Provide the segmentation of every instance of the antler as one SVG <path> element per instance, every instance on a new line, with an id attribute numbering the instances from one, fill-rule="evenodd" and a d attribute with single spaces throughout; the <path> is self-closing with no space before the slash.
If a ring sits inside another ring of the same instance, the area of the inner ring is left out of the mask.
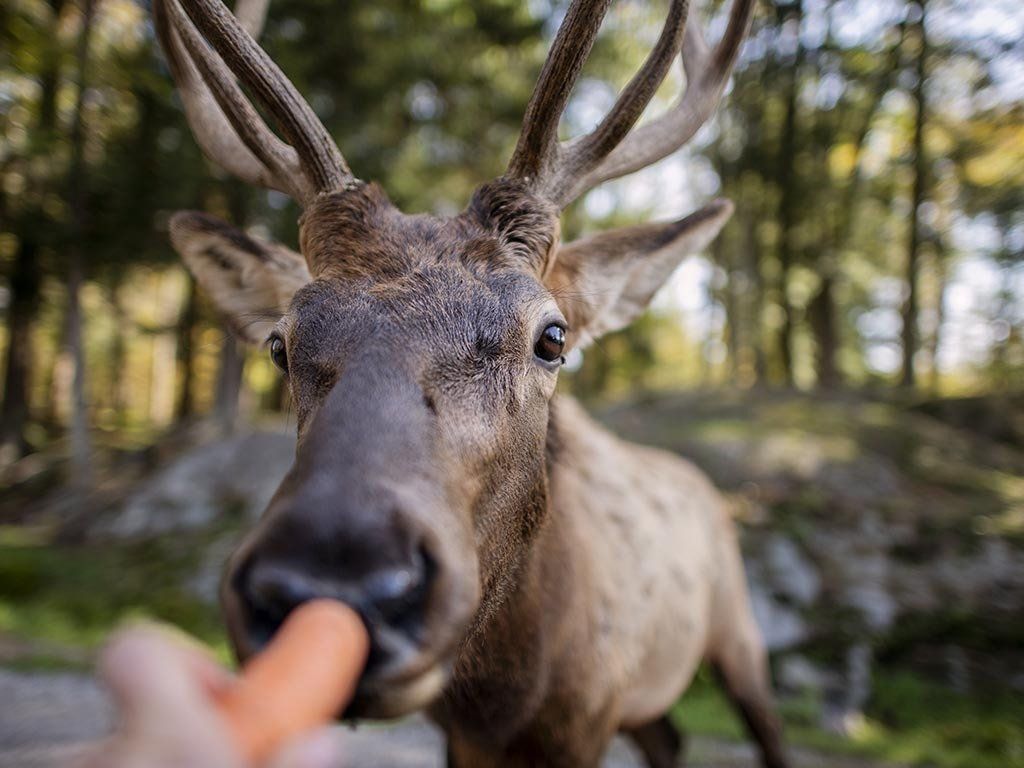
<path id="1" fill-rule="evenodd" d="M 611 0 L 574 0 L 559 30 L 526 111 L 522 132 L 506 175 L 526 182 L 534 191 L 562 208 L 601 182 L 631 173 L 664 158 L 685 144 L 716 109 L 750 23 L 755 0 L 735 0 L 731 8 L 727 28 L 715 50 L 710 49 L 696 19 L 688 19 L 688 0 L 672 0 L 664 27 L 652 52 L 601 123 L 589 134 L 564 143 L 557 141 L 557 125 Z M 681 52 L 687 87 L 674 108 L 636 130 L 632 129 L 666 75 L 673 58 Z"/>
<path id="2" fill-rule="evenodd" d="M 344 189 L 357 183 L 328 132 L 288 79 L 255 42 L 265 19 L 268 0 L 238 0 L 235 18 L 219 0 L 180 0 L 154 0 L 153 8 L 156 30 L 179 90 L 190 126 L 205 155 L 242 180 L 288 193 L 304 205 L 323 192 Z M 236 74 L 279 127 L 289 143 L 282 141 L 266 124 L 235 79 Z"/>

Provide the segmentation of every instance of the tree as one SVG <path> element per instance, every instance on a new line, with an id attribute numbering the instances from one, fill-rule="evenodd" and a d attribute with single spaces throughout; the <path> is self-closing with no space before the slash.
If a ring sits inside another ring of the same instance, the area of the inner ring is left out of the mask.
<path id="1" fill-rule="evenodd" d="M 918 348 L 918 268 L 922 238 L 921 210 L 927 193 L 927 161 L 925 150 L 924 134 L 927 117 L 926 92 L 929 46 L 926 23 L 926 0 L 918 0 L 915 7 L 916 21 L 914 25 L 917 39 L 917 49 L 913 95 L 915 107 L 913 149 L 913 187 L 911 195 L 911 211 L 906 261 L 906 299 L 902 314 L 902 358 L 901 384 L 906 387 L 914 387 L 916 383 L 915 358 Z"/>
<path id="2" fill-rule="evenodd" d="M 778 264 L 777 297 L 782 317 L 776 340 L 783 381 L 788 387 L 794 384 L 793 357 L 793 337 L 796 323 L 795 312 L 789 297 L 789 278 L 796 252 L 795 233 L 797 222 L 798 180 L 795 165 L 800 135 L 798 93 L 806 51 L 800 29 L 803 18 L 803 0 L 794 0 L 779 7 L 783 28 L 790 28 L 785 34 L 794 40 L 794 53 L 784 70 L 785 109 L 779 146 L 776 175 L 779 192 L 777 216 L 779 231 L 776 251 Z"/>
<path id="3" fill-rule="evenodd" d="M 29 448 L 25 436 L 25 428 L 29 418 L 29 397 L 33 364 L 33 347 L 30 336 L 39 305 L 42 277 L 41 260 L 44 234 L 55 225 L 40 203 L 50 179 L 31 179 L 35 188 L 25 196 L 30 201 L 24 210 L 14 212 L 14 205 L 8 204 L 0 186 L 2 218 L 9 222 L 16 218 L 18 243 L 8 281 L 10 296 L 8 308 L 6 334 L 8 341 L 5 357 L 3 399 L 0 405 L 0 450 L 5 448 L 15 456 L 24 454 Z M 58 130 L 57 113 L 57 94 L 61 76 L 61 46 L 57 30 L 65 0 L 50 0 L 47 6 L 48 16 L 40 42 L 41 49 L 39 78 L 40 94 L 33 139 L 24 162 L 19 164 L 26 168 L 32 165 L 33 158 L 43 158 L 54 154 Z"/>
<path id="4" fill-rule="evenodd" d="M 77 490 L 87 490 L 92 482 L 92 447 L 88 414 L 86 370 L 81 303 L 81 289 L 85 279 L 86 255 L 84 250 L 87 216 L 87 173 L 84 154 L 85 148 L 85 122 L 84 115 L 90 63 L 90 48 L 96 0 L 82 0 L 82 18 L 76 55 L 75 76 L 77 91 L 69 139 L 71 153 L 68 176 L 68 199 L 70 211 L 69 237 L 66 246 L 68 262 L 66 329 L 65 345 L 73 363 L 73 371 L 70 442 L 71 446 L 71 481 Z"/>

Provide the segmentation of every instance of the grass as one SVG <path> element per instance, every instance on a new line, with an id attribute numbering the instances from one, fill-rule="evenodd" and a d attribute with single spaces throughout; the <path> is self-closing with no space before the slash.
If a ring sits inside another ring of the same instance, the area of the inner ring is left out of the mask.
<path id="1" fill-rule="evenodd" d="M 226 653 L 223 632 L 216 607 L 204 604 L 185 585 L 188 575 L 195 572 L 198 554 L 205 551 L 209 537 L 207 533 L 201 542 L 198 537 L 178 536 L 140 543 L 108 543 L 99 548 L 12 541 L 10 536 L 0 536 L 0 634 L 27 643 L 36 651 L 18 659 L 22 666 L 60 665 L 62 657 L 74 658 L 76 654 L 60 654 L 60 648 L 78 652 L 94 650 L 116 626 L 129 619 L 148 618 L 173 623 Z"/>
<path id="2" fill-rule="evenodd" d="M 812 696 L 786 700 L 780 704 L 789 742 L 827 752 L 848 754 L 914 766 L 934 766 L 940 768 L 1024 768 L 1024 696 L 1004 691 L 980 691 L 964 695 L 901 670 L 879 670 L 875 675 L 873 692 L 862 722 L 857 724 L 848 737 L 827 733 L 816 726 L 819 703 Z M 688 732 L 732 740 L 746 738 L 742 724 L 725 697 L 706 671 L 702 671 L 673 711 L 673 720 Z"/>

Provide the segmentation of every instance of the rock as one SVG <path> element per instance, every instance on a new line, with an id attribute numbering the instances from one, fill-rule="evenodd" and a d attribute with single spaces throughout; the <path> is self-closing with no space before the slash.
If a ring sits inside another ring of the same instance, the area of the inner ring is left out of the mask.
<path id="1" fill-rule="evenodd" d="M 782 595 L 798 605 L 806 607 L 813 604 L 817 599 L 821 591 L 821 577 L 815 566 L 800 550 L 790 537 L 780 534 L 772 534 L 764 545 L 763 555 L 764 565 L 763 571 L 775 593 Z"/>
<path id="2" fill-rule="evenodd" d="M 787 655 L 778 662 L 774 681 L 783 689 L 791 693 L 800 693 L 809 692 L 815 694 L 820 694 L 829 682 L 831 675 L 803 656 L 799 655 Z"/>
<path id="3" fill-rule="evenodd" d="M 875 512 L 865 512 L 854 530 L 844 526 L 815 528 L 808 536 L 808 546 L 829 576 L 830 594 L 834 595 L 839 607 L 851 608 L 861 616 L 866 634 L 880 633 L 890 627 L 898 614 L 899 606 L 892 593 L 892 576 L 893 564 L 889 554 L 890 544 L 885 528 Z"/>
<path id="4" fill-rule="evenodd" d="M 811 606 L 817 600 L 822 588 L 821 578 L 817 569 L 790 538 L 782 534 L 771 534 L 767 538 L 750 541 L 752 551 L 746 553 L 746 563 L 753 611 L 769 649 L 775 651 L 791 648 L 807 639 L 810 633 L 801 609 Z"/>
<path id="5" fill-rule="evenodd" d="M 880 632 L 889 628 L 898 614 L 898 605 L 889 592 L 887 586 L 889 562 L 883 553 L 866 553 L 855 562 L 851 560 L 847 572 L 849 579 L 842 590 L 843 604 L 858 610 L 868 629 L 875 632 Z"/>
<path id="6" fill-rule="evenodd" d="M 865 724 L 864 708 L 870 696 L 871 684 L 872 650 L 867 643 L 857 643 L 847 650 L 846 657 L 845 674 L 834 679 L 826 691 L 821 720 L 823 729 L 847 737 L 854 736 Z"/>
<path id="7" fill-rule="evenodd" d="M 749 585 L 752 609 L 767 648 L 774 652 L 794 647 L 808 638 L 809 634 L 808 625 L 798 611 L 783 604 L 775 599 L 761 584 L 754 582 Z"/>
<path id="8" fill-rule="evenodd" d="M 122 537 L 140 537 L 203 528 L 227 513 L 238 513 L 253 521 L 263 510 L 293 461 L 295 440 L 293 435 L 278 432 L 256 431 L 231 436 L 187 451 L 133 492 L 114 515 L 97 524 L 96 533 Z"/>
<path id="9" fill-rule="evenodd" d="M 25 748 L 30 746 L 67 744 L 95 738 L 108 730 L 113 723 L 113 713 L 107 696 L 100 690 L 89 676 L 77 673 L 66 673 L 39 675 L 0 669 L 0 699 L 4 704 L 0 709 L 0 743 L 3 749 Z"/>

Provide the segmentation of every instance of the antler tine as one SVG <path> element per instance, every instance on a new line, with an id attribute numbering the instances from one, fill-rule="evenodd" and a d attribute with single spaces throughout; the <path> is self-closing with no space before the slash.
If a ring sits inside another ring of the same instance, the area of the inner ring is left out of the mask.
<path id="1" fill-rule="evenodd" d="M 592 48 L 599 26 L 609 6 L 608 0 L 574 0 L 557 34 L 528 107 L 521 136 L 506 176 L 524 180 L 537 193 L 563 208 L 581 192 L 580 179 L 598 166 L 632 129 L 663 80 L 682 45 L 689 4 L 688 0 L 671 0 L 668 14 L 659 39 L 641 68 L 622 92 L 613 107 L 599 125 L 589 134 L 563 145 L 557 141 L 557 126 L 583 63 Z"/>
<path id="2" fill-rule="evenodd" d="M 507 176 L 524 180 L 535 186 L 553 172 L 558 152 L 557 130 L 560 118 L 583 66 L 592 48 L 602 21 L 608 10 L 611 0 L 574 0 L 568 9 L 543 66 L 525 113 L 520 137 L 508 167 Z"/>
<path id="3" fill-rule="evenodd" d="M 202 38 L 176 0 L 156 0 L 154 6 L 159 29 L 166 24 L 165 13 L 172 24 L 160 36 L 174 68 L 182 68 L 185 76 L 175 74 L 193 130 L 206 153 L 244 180 L 284 191 L 303 203 L 315 196 L 316 190 L 305 176 L 295 150 L 283 142 L 272 132 L 246 98 L 224 63 Z M 263 21 L 258 12 L 249 14 L 248 23 L 258 33 Z M 206 142 L 212 132 L 218 143 L 212 147 Z M 248 4 L 240 3 L 240 10 L 250 9 Z M 187 54 L 182 56 L 182 45 Z"/>
<path id="4" fill-rule="evenodd" d="M 185 11 L 205 38 L 226 64 L 243 82 L 261 105 L 275 120 L 287 140 L 297 152 L 303 173 L 315 193 L 344 189 L 357 183 L 333 140 L 310 107 L 279 68 L 244 29 L 220 0 L 182 0 Z"/>
<path id="5" fill-rule="evenodd" d="M 198 68 L 185 49 L 177 31 L 168 17 L 169 13 L 164 0 L 153 0 L 153 11 L 155 30 L 181 97 L 186 116 L 198 144 L 207 156 L 226 170 L 246 182 L 292 194 L 297 194 L 290 181 L 295 176 L 275 174 L 259 156 L 246 145 L 254 142 L 243 142 L 225 114 L 210 88 L 204 81 Z M 266 0 L 257 0 L 257 4 L 239 2 L 239 12 L 246 8 L 248 29 L 258 35 L 263 20 L 258 13 L 252 12 L 253 5 L 262 5 L 262 11 L 266 10 Z M 265 147 L 275 141 L 289 151 L 264 125 L 265 133 L 257 145 Z M 297 157 L 292 150 L 292 167 L 297 167 Z"/>
<path id="6" fill-rule="evenodd" d="M 667 17 L 657 42 L 640 69 L 620 94 L 615 104 L 598 126 L 590 133 L 569 143 L 565 149 L 565 158 L 558 177 L 551 187 L 551 197 L 562 208 L 577 197 L 577 180 L 602 162 L 605 158 L 630 132 L 666 76 L 673 60 L 681 48 L 687 21 L 689 0 L 672 0 Z"/>
<path id="7" fill-rule="evenodd" d="M 659 117 L 636 129 L 595 168 L 577 180 L 571 191 L 573 198 L 605 181 L 629 174 L 661 160 L 687 143 L 715 111 L 731 74 L 742 42 L 750 26 L 756 0 L 736 0 L 731 7 L 727 28 L 714 50 L 709 49 L 698 20 L 694 18 L 688 22 L 682 57 L 686 80 L 686 88 L 676 105 Z"/>

